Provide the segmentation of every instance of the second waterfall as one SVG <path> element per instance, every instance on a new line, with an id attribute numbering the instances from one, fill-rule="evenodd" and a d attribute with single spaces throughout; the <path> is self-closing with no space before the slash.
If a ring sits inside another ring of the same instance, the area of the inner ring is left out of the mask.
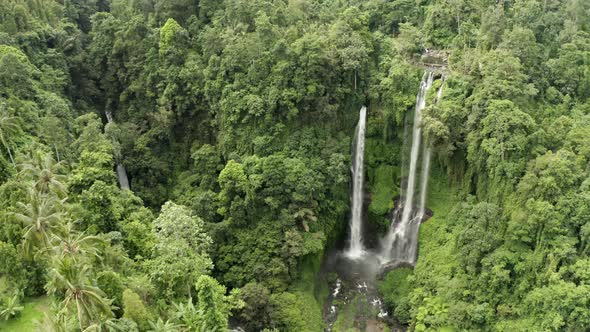
<path id="1" fill-rule="evenodd" d="M 430 148 L 425 145 L 421 150 L 422 131 L 421 131 L 422 113 L 426 106 L 426 100 L 427 94 L 432 85 L 434 78 L 433 72 L 426 71 L 423 76 L 417 97 L 412 130 L 412 135 L 409 170 L 402 205 L 398 207 L 388 233 L 383 242 L 380 257 L 382 261 L 389 261 L 406 262 L 414 264 L 417 257 L 417 249 L 418 245 L 417 240 L 420 223 L 425 214 L 426 194 L 430 161 Z M 420 190 L 420 200 L 418 209 L 415 208 L 415 201 L 416 185 L 419 155 L 422 149 L 422 166 Z M 437 97 L 439 100 L 442 90 L 442 84 Z M 399 218 L 400 212 L 401 208 L 401 219 Z"/>

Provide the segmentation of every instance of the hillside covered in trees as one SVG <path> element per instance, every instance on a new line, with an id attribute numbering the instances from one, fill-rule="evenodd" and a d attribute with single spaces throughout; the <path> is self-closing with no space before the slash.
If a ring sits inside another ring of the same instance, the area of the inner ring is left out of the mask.
<path id="1" fill-rule="evenodd" d="M 424 144 L 432 150 L 432 171 L 428 205 L 435 215 L 421 226 L 419 256 L 415 266 L 384 273 L 377 287 L 389 313 L 379 331 L 587 331 L 590 327 L 590 2 L 583 0 L 1 0 L 0 5 L 0 331 L 20 331 L 323 331 L 327 328 L 325 302 L 334 276 L 321 274 L 327 251 L 341 247 L 349 232 L 351 152 L 361 105 L 367 105 L 366 143 L 364 151 L 366 229 L 383 236 L 406 179 L 407 150 L 403 146 L 425 70 L 430 70 L 427 55 L 440 50 L 444 66 L 428 95 L 420 126 Z M 375 331 L 364 323 L 342 315 L 330 331 Z M 43 301 L 43 309 L 29 311 L 34 301 Z"/>

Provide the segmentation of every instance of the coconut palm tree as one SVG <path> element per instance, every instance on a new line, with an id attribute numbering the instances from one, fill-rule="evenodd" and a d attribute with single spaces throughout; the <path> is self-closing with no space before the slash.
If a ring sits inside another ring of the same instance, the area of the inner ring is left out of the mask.
<path id="1" fill-rule="evenodd" d="M 67 189 L 65 184 L 67 177 L 62 172 L 65 168 L 64 162 L 58 162 L 53 158 L 51 154 L 40 151 L 34 151 L 24 158 L 24 160 L 17 165 L 20 169 L 20 174 L 26 178 L 30 178 L 34 182 L 34 186 L 40 193 L 47 194 L 52 192 L 63 198 L 67 193 Z"/>
<path id="2" fill-rule="evenodd" d="M 107 299 L 105 294 L 100 288 L 93 286 L 89 277 L 90 273 L 90 266 L 67 257 L 57 257 L 53 259 L 48 286 L 49 293 L 53 295 L 58 294 L 63 294 L 63 299 L 60 304 L 62 310 L 72 312 L 76 317 L 81 331 L 97 322 L 103 321 L 113 317 L 112 307 L 112 300 Z"/>
<path id="3" fill-rule="evenodd" d="M 107 243 L 104 239 L 98 236 L 87 235 L 83 232 L 77 232 L 74 228 L 74 224 L 70 222 L 63 226 L 61 231 L 52 235 L 53 250 L 56 257 L 65 258 L 69 258 L 77 262 L 81 261 L 88 257 L 93 256 L 99 258 L 101 253 L 101 248 Z"/>
<path id="4" fill-rule="evenodd" d="M 62 207 L 65 200 L 56 199 L 55 197 L 44 195 L 31 188 L 29 191 L 29 203 L 18 202 L 17 204 L 23 213 L 15 213 L 17 220 L 21 221 L 25 227 L 23 246 L 25 254 L 30 257 L 35 248 L 39 248 L 43 251 L 51 247 L 52 234 L 59 232 L 64 215 L 62 212 Z"/>
<path id="5" fill-rule="evenodd" d="M 68 315 L 65 311 L 60 308 L 58 304 L 52 301 L 51 306 L 51 312 L 44 312 L 44 320 L 36 320 L 35 325 L 36 325 L 35 332 L 67 332 L 71 331 L 75 329 L 75 325 L 72 317 Z"/>
<path id="6" fill-rule="evenodd" d="M 0 142 L 5 148 L 8 152 L 11 161 L 14 166 L 15 163 L 14 159 L 8 143 L 9 138 L 14 135 L 20 132 L 20 127 L 18 124 L 18 118 L 13 116 L 9 114 L 6 108 L 5 104 L 0 104 Z"/>

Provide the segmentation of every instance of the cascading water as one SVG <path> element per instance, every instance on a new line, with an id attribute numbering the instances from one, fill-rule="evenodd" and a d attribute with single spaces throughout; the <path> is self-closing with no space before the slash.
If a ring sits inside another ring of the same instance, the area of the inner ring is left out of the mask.
<path id="1" fill-rule="evenodd" d="M 124 167 L 120 161 L 121 157 L 120 158 L 120 153 L 115 153 L 115 158 L 117 162 L 116 170 L 117 172 L 118 181 L 121 189 L 130 189 L 129 181 L 128 178 L 125 167 Z M 106 111 L 106 115 L 107 121 L 108 123 L 112 123 L 113 121 L 112 115 L 110 111 Z"/>
<path id="2" fill-rule="evenodd" d="M 130 189 L 129 181 L 127 175 L 126 170 L 122 164 L 118 162 L 117 167 L 117 175 L 121 190 L 122 189 Z"/>
<path id="3" fill-rule="evenodd" d="M 428 70 L 423 76 L 417 99 L 413 125 L 407 125 L 404 129 L 409 136 L 403 140 L 408 143 L 408 170 L 408 178 L 403 193 L 405 203 L 397 205 L 390 215 L 393 221 L 386 239 L 382 243 L 381 252 L 375 252 L 363 245 L 362 232 L 362 219 L 364 172 L 363 165 L 365 135 L 366 107 L 361 108 L 353 145 L 352 162 L 352 201 L 349 245 L 345 250 L 327 255 L 323 274 L 334 273 L 339 276 L 335 281 L 330 282 L 332 290 L 324 305 L 324 318 L 327 324 L 326 332 L 331 331 L 341 312 L 348 313 L 353 307 L 356 314 L 352 317 L 346 317 L 355 321 L 350 326 L 356 326 L 359 321 L 375 327 L 380 323 L 394 326 L 394 330 L 398 331 L 395 319 L 390 317 L 384 306 L 376 288 L 377 282 L 386 272 L 396 268 L 413 266 L 416 260 L 417 248 L 417 238 L 420 222 L 425 214 L 430 161 L 430 147 L 422 141 L 421 130 L 422 112 L 426 106 L 426 96 L 433 83 L 434 74 Z M 442 86 L 437 95 L 437 102 L 441 98 Z M 361 306 L 369 309 L 365 311 L 356 311 Z M 418 196 L 418 189 L 420 194 L 419 200 L 413 196 Z M 399 326 L 399 331 L 404 331 L 403 327 Z M 421 177 L 419 185 L 417 177 Z M 422 157 L 420 166 L 420 153 Z"/>
<path id="4" fill-rule="evenodd" d="M 410 156 L 410 163 L 405 198 L 402 208 L 402 216 L 400 221 L 392 224 L 384 242 L 382 254 L 380 255 L 382 260 L 387 261 L 396 260 L 414 263 L 416 258 L 417 246 L 416 240 L 419 225 L 423 211 L 420 207 L 421 214 L 412 218 L 415 188 L 417 166 L 420 149 L 421 139 L 421 114 L 426 105 L 426 96 L 428 91 L 432 85 L 434 76 L 432 72 L 427 71 L 423 76 L 417 97 L 412 134 L 412 142 Z M 423 183 L 422 187 L 425 188 L 425 181 L 428 176 L 423 174 L 422 179 Z M 429 156 L 423 161 L 429 163 Z M 423 193 L 425 205 L 425 195 L 426 189 Z"/>
<path id="5" fill-rule="evenodd" d="M 362 256 L 365 252 L 362 240 L 362 220 L 364 173 L 364 160 L 365 138 L 366 112 L 366 108 L 364 105 L 360 111 L 359 119 L 357 127 L 353 155 L 352 176 L 353 180 L 352 187 L 352 205 L 350 223 L 350 243 L 346 255 L 352 258 L 357 258 Z"/>
<path id="6" fill-rule="evenodd" d="M 421 189 L 420 193 L 421 195 L 419 209 L 419 221 L 424 217 L 425 213 L 425 208 L 426 204 L 428 183 L 430 167 L 431 151 L 430 145 L 426 143 L 427 144 L 423 144 L 423 157 L 422 161 L 421 184 Z M 443 89 L 444 84 L 441 84 L 438 90 L 435 103 L 437 104 L 441 100 Z M 441 81 L 444 83 L 444 76 Z"/>

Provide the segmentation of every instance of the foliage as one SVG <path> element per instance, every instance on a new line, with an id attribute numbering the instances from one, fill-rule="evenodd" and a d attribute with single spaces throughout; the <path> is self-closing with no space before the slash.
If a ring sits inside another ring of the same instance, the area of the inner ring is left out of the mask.
<path id="1" fill-rule="evenodd" d="M 272 326 L 282 331 L 318 331 L 323 329 L 324 325 L 319 310 L 313 310 L 314 306 L 317 306 L 311 294 L 306 294 L 302 292 L 282 292 L 284 293 L 272 294 L 270 300 L 273 310 L 271 314 Z"/>
<path id="2" fill-rule="evenodd" d="M 240 297 L 244 302 L 244 306 L 238 316 L 249 324 L 246 326 L 250 329 L 255 330 L 261 329 L 270 324 L 269 310 L 270 292 L 267 288 L 260 284 L 252 282 L 247 284 L 240 289 Z"/>
<path id="3" fill-rule="evenodd" d="M 23 311 L 24 307 L 19 305 L 19 293 L 15 294 L 15 295 L 4 300 L 0 311 L 0 319 L 4 320 L 8 320 L 18 315 Z"/>
<path id="4" fill-rule="evenodd" d="M 50 272 L 50 280 L 48 284 L 49 293 L 53 295 L 58 294 L 62 294 L 63 298 L 60 304 L 62 308 L 75 313 L 80 329 L 84 329 L 96 321 L 100 321 L 113 316 L 111 304 L 112 301 L 106 298 L 104 293 L 99 288 L 92 285 L 88 282 L 89 271 L 89 267 L 68 258 L 57 258 L 53 268 Z"/>
<path id="5" fill-rule="evenodd" d="M 238 293 L 234 292 L 229 296 L 225 295 L 226 291 L 225 287 L 221 285 L 213 278 L 209 276 L 201 276 L 197 281 L 196 285 L 197 299 L 197 309 L 201 314 L 201 328 L 211 331 L 223 331 L 228 329 L 228 318 L 232 309 L 240 309 L 244 304 L 239 300 Z"/>
<path id="6" fill-rule="evenodd" d="M 577 331 L 588 327 L 588 255 L 590 251 L 589 195 L 590 127 L 590 4 L 583 0 L 529 0 L 507 1 L 427 0 L 362 1 L 122 0 L 6 0 L 0 6 L 0 281 L 25 296 L 48 293 L 56 308 L 47 314 L 47 330 L 131 330 L 226 329 L 232 309 L 248 329 L 314 331 L 323 329 L 320 304 L 311 292 L 313 271 L 305 263 L 318 258 L 345 234 L 351 144 L 360 104 L 369 105 L 366 152 L 370 220 L 383 230 L 403 173 L 406 118 L 411 115 L 421 73 L 421 60 L 440 53 L 449 61 L 442 82 L 438 73 L 432 91 L 443 85 L 442 101 L 433 104 L 434 92 L 429 93 L 423 123 L 424 141 L 432 148 L 435 182 L 428 193 L 434 217 L 422 227 L 420 257 L 412 276 L 388 275 L 382 290 L 395 315 L 417 330 Z M 115 169 L 125 167 L 132 190 L 118 188 Z M 114 317 L 127 312 L 124 301 L 150 319 Z"/>
<path id="7" fill-rule="evenodd" d="M 211 239 L 203 229 L 204 225 L 200 218 L 192 216 L 187 208 L 168 201 L 162 208 L 160 215 L 155 219 L 154 224 L 156 235 L 156 245 L 153 249 L 152 258 L 145 262 L 147 271 L 151 278 L 161 292 L 171 299 L 177 296 L 191 296 L 194 283 L 203 275 L 209 272 L 212 266 L 211 260 L 207 252 L 211 244 Z"/>
<path id="8" fill-rule="evenodd" d="M 409 277 L 411 279 L 412 271 L 408 268 L 398 268 L 386 274 L 383 280 L 379 282 L 378 286 L 380 294 L 385 294 L 384 301 L 387 306 L 393 309 L 396 318 L 401 322 L 407 323 L 410 319 L 409 306 L 409 300 L 408 296 L 411 290 Z"/>
<path id="9" fill-rule="evenodd" d="M 125 289 L 122 293 L 122 307 L 124 312 L 123 317 L 127 318 L 137 323 L 140 330 L 144 331 L 149 328 L 149 322 L 151 317 L 143 303 L 138 294 L 129 289 Z"/>
<path id="10" fill-rule="evenodd" d="M 22 302 L 23 309 L 20 313 L 17 318 L 6 321 L 0 321 L 0 330 L 23 332 L 26 331 L 35 331 L 35 322 L 42 321 L 43 320 L 44 312 L 48 309 L 47 306 L 49 302 L 47 297 L 38 297 L 40 298 L 29 299 Z"/>

